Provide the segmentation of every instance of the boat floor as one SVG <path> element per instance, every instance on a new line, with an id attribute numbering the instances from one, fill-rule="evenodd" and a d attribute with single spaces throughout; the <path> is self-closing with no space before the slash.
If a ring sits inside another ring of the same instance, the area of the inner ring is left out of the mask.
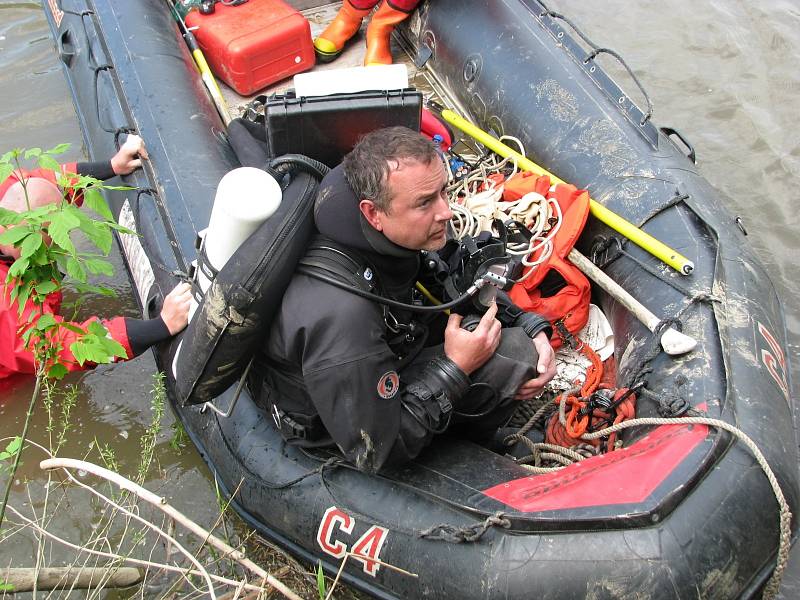
<path id="1" fill-rule="evenodd" d="M 396 33 L 392 38 L 392 53 L 395 63 L 403 63 L 408 67 L 409 84 L 422 92 L 426 99 L 430 99 L 450 108 L 456 108 L 442 87 L 438 85 L 430 71 L 418 68 L 415 64 L 413 58 L 402 44 L 399 37 Z M 359 31 L 346 45 L 341 55 L 329 63 L 317 63 L 310 72 L 316 72 L 362 66 L 366 50 L 365 33 L 369 19 L 365 19 Z M 250 96 L 242 96 L 223 82 L 218 80 L 223 95 L 228 105 L 231 116 L 235 118 L 243 115 L 249 103 L 258 96 L 284 93 L 293 87 L 293 78 L 286 78 Z M 342 2 L 335 2 L 300 11 L 310 23 L 312 39 L 316 38 L 335 17 Z M 416 13 L 411 18 L 416 18 Z"/>

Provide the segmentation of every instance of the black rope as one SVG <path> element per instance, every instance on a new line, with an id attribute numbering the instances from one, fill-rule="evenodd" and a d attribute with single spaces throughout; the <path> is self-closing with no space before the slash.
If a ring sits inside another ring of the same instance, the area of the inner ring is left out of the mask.
<path id="1" fill-rule="evenodd" d="M 324 472 L 326 468 L 338 466 L 343 461 L 337 457 L 331 457 L 316 468 L 308 471 L 302 475 L 294 479 L 280 483 L 271 483 L 262 478 L 265 487 L 274 490 L 279 490 L 291 487 L 312 476 L 319 475 L 324 484 Z"/>
<path id="2" fill-rule="evenodd" d="M 617 253 L 607 255 L 605 261 L 597 267 L 603 269 L 610 263 L 620 256 L 625 256 L 635 263 L 642 269 L 655 278 L 663 282 L 672 287 L 683 295 L 689 298 L 696 296 L 691 290 L 677 282 L 672 278 L 665 275 L 625 250 L 621 242 L 618 238 L 612 236 L 608 238 L 599 238 L 592 250 L 592 260 L 597 265 L 597 259 L 601 254 L 606 253 L 611 249 Z"/>
<path id="3" fill-rule="evenodd" d="M 448 524 L 439 524 L 419 532 L 418 537 L 431 540 L 439 540 L 452 543 L 477 542 L 491 527 L 501 527 L 508 530 L 511 526 L 510 520 L 504 517 L 502 512 L 498 511 L 481 522 L 470 526 L 460 527 Z"/>
<path id="4" fill-rule="evenodd" d="M 636 85 L 642 93 L 647 104 L 647 111 L 643 116 L 639 124 L 642 126 L 652 117 L 653 111 L 653 105 L 648 94 L 638 78 L 622 57 L 616 52 L 608 48 L 602 48 L 597 45 L 585 34 L 581 30 L 575 23 L 563 15 L 554 11 L 547 10 L 539 14 L 540 17 L 549 16 L 554 19 L 559 19 L 563 21 L 588 45 L 593 49 L 584 59 L 582 63 L 587 64 L 596 57 L 599 53 L 606 53 L 616 58 L 625 69 L 631 77 Z"/>
<path id="5" fill-rule="evenodd" d="M 113 69 L 113 65 L 107 64 L 97 66 L 93 69 L 94 77 L 94 84 L 93 84 L 95 104 L 95 111 L 98 124 L 102 130 L 108 133 L 115 134 L 117 130 L 116 128 L 112 128 L 103 125 L 100 113 L 98 84 L 99 80 L 99 72 Z"/>
<path id="6" fill-rule="evenodd" d="M 131 210 L 133 214 L 134 222 L 138 231 L 139 223 L 141 223 L 140 208 L 140 198 L 144 193 L 154 198 L 158 195 L 158 191 L 153 188 L 138 188 L 136 196 L 131 206 Z M 148 254 L 147 257 L 153 267 L 157 268 L 171 276 L 176 277 L 182 281 L 189 281 L 189 274 L 177 269 L 171 269 L 158 261 Z"/>
<path id="7" fill-rule="evenodd" d="M 675 327 L 678 331 L 682 331 L 682 322 L 677 318 L 669 318 L 661 321 L 656 325 L 653 331 L 646 341 L 643 346 L 645 350 L 642 359 L 637 363 L 635 368 L 631 370 L 622 387 L 626 387 L 630 388 L 638 384 L 642 384 L 646 385 L 648 378 L 653 369 L 651 363 L 663 350 L 661 346 L 661 338 L 666 331 L 671 327 Z"/>
<path id="8" fill-rule="evenodd" d="M 122 134 L 130 134 L 135 133 L 135 129 L 128 127 L 119 127 L 114 133 L 114 143 L 117 150 L 119 150 L 121 146 L 119 139 Z"/>

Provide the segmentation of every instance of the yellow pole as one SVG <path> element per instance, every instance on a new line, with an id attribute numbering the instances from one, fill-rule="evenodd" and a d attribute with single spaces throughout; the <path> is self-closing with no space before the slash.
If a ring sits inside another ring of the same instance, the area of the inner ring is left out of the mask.
<path id="1" fill-rule="evenodd" d="M 201 78 L 215 105 L 226 127 L 232 119 L 223 95 L 199 45 L 191 30 L 187 28 L 185 23 L 178 12 L 173 0 L 167 0 L 172 16 L 178 24 L 184 39 L 188 46 L 193 57 Z"/>
<path id="2" fill-rule="evenodd" d="M 590 211 L 593 216 L 671 267 L 683 275 L 689 275 L 694 269 L 693 262 L 593 199 L 590 199 Z M 488 133 L 479 128 L 451 110 L 444 109 L 441 116 L 448 122 L 503 158 L 512 157 L 516 160 L 520 169 L 542 175 L 548 175 L 553 183 L 566 183 Z"/>

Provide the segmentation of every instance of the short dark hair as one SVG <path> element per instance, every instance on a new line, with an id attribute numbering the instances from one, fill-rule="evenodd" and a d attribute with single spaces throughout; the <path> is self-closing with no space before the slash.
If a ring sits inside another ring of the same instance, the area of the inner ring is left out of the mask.
<path id="1" fill-rule="evenodd" d="M 389 162 L 405 159 L 412 159 L 426 165 L 438 158 L 437 148 L 433 142 L 420 134 L 406 127 L 396 126 L 376 130 L 362 136 L 352 151 L 345 156 L 343 163 L 345 177 L 359 200 L 364 199 L 371 200 L 380 211 L 388 212 L 390 202 L 388 180 L 390 169 Z"/>

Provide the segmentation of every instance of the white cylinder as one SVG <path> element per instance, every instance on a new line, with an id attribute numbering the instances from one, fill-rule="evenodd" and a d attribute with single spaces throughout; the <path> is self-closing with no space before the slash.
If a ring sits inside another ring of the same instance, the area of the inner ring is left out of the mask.
<path id="1" fill-rule="evenodd" d="M 263 170 L 250 167 L 240 167 L 225 174 L 218 185 L 208 227 L 205 233 L 203 243 L 205 254 L 212 267 L 218 271 L 222 269 L 230 258 L 246 239 L 277 210 L 283 196 L 278 182 Z M 199 287 L 205 294 L 211 282 L 199 268 L 196 274 Z M 198 304 L 193 300 L 190 308 L 189 319 L 193 317 Z"/>

